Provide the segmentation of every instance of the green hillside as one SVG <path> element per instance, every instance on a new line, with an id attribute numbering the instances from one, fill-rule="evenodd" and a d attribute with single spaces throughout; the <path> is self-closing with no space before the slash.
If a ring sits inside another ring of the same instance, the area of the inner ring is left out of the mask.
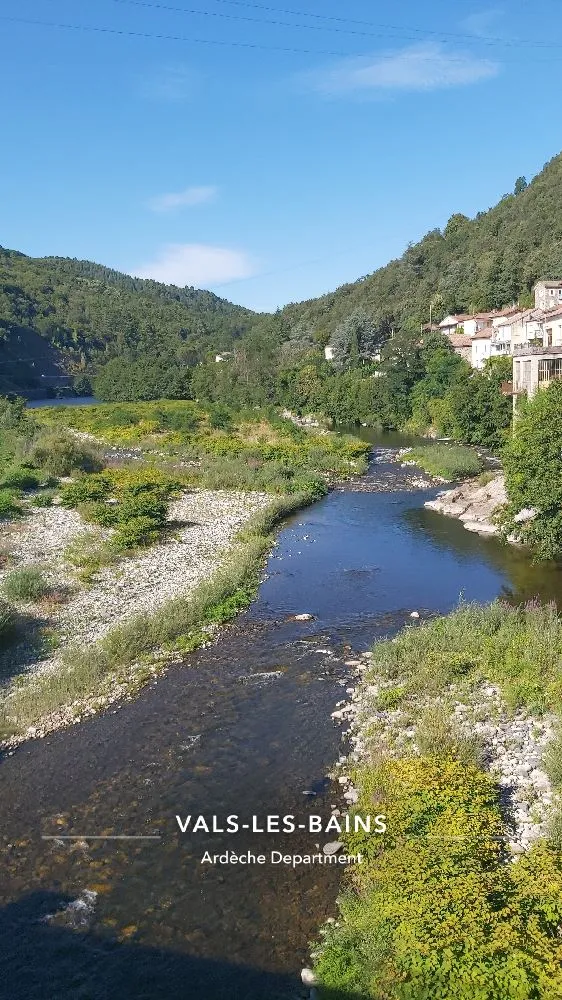
<path id="1" fill-rule="evenodd" d="M 411 342 L 431 314 L 437 320 L 448 312 L 490 309 L 516 301 L 529 305 L 533 285 L 539 277 L 562 276 L 562 154 L 553 159 L 529 185 L 519 178 L 513 194 L 505 196 L 494 208 L 471 219 L 456 213 L 442 230 L 432 230 L 420 242 L 409 246 L 403 256 L 368 276 L 320 298 L 289 305 L 274 315 L 256 314 L 207 292 L 137 279 L 91 262 L 52 257 L 35 259 L 14 251 L 0 249 L 0 392 L 13 391 L 42 395 L 46 386 L 62 388 L 80 373 L 93 374 L 113 358 L 127 358 L 129 366 L 121 381 L 136 367 L 142 384 L 157 358 L 157 376 L 146 398 L 155 398 L 176 372 L 174 395 L 183 396 L 189 369 L 213 352 L 240 344 L 236 363 L 240 385 L 260 384 L 264 398 L 272 401 L 277 393 L 267 387 L 282 369 L 292 368 L 308 353 L 333 340 L 342 356 L 361 363 L 379 349 L 394 330 Z M 127 386 L 109 392 L 107 398 L 122 398 Z M 120 373 L 117 360 L 109 371 L 110 382 Z M 361 342 L 358 350 L 348 351 L 350 340 Z M 135 389 L 134 398 L 142 398 L 142 386 Z M 217 371 L 208 377 L 214 385 L 219 375 Z M 209 395 L 201 384 L 197 391 Z"/>
<path id="2" fill-rule="evenodd" d="M 282 317 L 290 327 L 299 328 L 302 337 L 315 336 L 318 341 L 327 341 L 338 324 L 356 310 L 365 310 L 383 334 L 392 329 L 418 331 L 420 324 L 429 321 L 430 303 L 433 303 L 433 316 L 439 318 L 450 312 L 475 311 L 499 307 L 520 299 L 524 305 L 530 301 L 530 291 L 537 278 L 562 276 L 562 157 L 562 153 L 548 163 L 540 174 L 527 186 L 520 181 L 516 185 L 517 194 L 506 195 L 496 206 L 471 220 L 460 214 L 453 215 L 444 230 L 434 229 L 418 243 L 409 246 L 403 256 L 356 282 L 344 285 L 329 295 L 285 307 Z"/>
<path id="3" fill-rule="evenodd" d="M 91 372 L 110 357 L 125 353 L 163 354 L 188 364 L 211 350 L 228 347 L 248 329 L 254 314 L 207 291 L 165 285 L 150 280 L 136 279 L 94 263 L 54 257 L 31 258 L 17 252 L 0 248 L 0 392 L 13 391 L 41 394 L 47 385 L 60 388 L 69 382 L 64 376 Z"/>

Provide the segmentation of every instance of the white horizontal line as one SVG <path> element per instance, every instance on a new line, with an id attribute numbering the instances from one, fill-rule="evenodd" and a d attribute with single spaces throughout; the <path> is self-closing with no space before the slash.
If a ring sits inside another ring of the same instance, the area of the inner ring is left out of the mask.
<path id="1" fill-rule="evenodd" d="M 162 839 L 160 835 L 42 835 L 41 839 L 46 840 L 158 840 Z"/>

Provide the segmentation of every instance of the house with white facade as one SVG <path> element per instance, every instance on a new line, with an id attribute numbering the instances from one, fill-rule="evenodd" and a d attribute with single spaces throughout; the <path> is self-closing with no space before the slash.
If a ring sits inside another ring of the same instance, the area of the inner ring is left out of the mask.
<path id="1" fill-rule="evenodd" d="M 491 350 L 492 338 L 494 331 L 491 325 L 480 330 L 471 337 L 471 364 L 473 368 L 479 370 L 483 368 L 487 360 L 491 355 Z"/>
<path id="2" fill-rule="evenodd" d="M 518 396 L 525 395 L 532 398 L 539 388 L 547 386 L 551 381 L 562 379 L 562 304 L 546 311 L 534 310 L 535 314 L 540 314 L 540 321 L 537 316 L 532 322 L 540 324 L 540 335 L 513 345 L 513 384 L 514 406 Z M 556 287 L 557 283 L 542 282 L 541 285 L 552 285 Z M 544 288 L 540 288 L 539 295 L 544 296 Z"/>

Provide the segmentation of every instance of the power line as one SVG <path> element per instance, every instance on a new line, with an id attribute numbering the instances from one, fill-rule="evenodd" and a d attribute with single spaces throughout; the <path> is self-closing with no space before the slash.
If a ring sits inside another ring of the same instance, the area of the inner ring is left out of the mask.
<path id="1" fill-rule="evenodd" d="M 353 53 L 330 50 L 312 50 L 281 46 L 270 46 L 258 43 L 210 39 L 134 31 L 122 29 L 91 26 L 52 22 L 39 20 L 0 15 L 0 20 L 7 22 L 24 24 L 28 25 L 116 35 L 120 36 L 173 41 L 219 46 L 302 54 L 313 55 L 327 55 L 343 57 L 355 56 L 359 53 Z"/>
<path id="2" fill-rule="evenodd" d="M 0 20 L 6 22 L 68 30 L 116 35 L 126 37 L 183 42 L 215 46 L 279 52 L 297 54 L 335 56 L 345 58 L 358 58 L 371 54 L 364 52 L 346 52 L 339 50 L 329 50 L 298 48 L 293 46 L 283 46 L 269 45 L 253 42 L 211 39 L 191 36 L 135 31 L 134 30 L 46 21 L 4 15 L 0 15 Z M 447 57 L 449 62 L 463 62 L 462 57 L 450 55 Z M 525 42 L 526 49 L 532 47 L 531 43 Z M 369 37 L 386 37 L 382 34 Z M 490 40 L 488 44 L 495 44 Z M 501 42 L 499 44 L 509 44 Z"/>
<path id="3" fill-rule="evenodd" d="M 558 43 L 552 43 L 513 38 L 505 39 L 499 37 L 478 35 L 467 33 L 451 32 L 407 26 L 394 25 L 322 15 L 310 15 L 303 12 L 268 7 L 252 4 L 236 4 L 266 11 L 302 17 L 313 17 L 318 20 L 358 25 L 380 29 L 377 33 L 341 27 L 333 27 L 327 24 L 308 24 L 256 18 L 207 10 L 174 7 L 166 4 L 149 2 L 145 0 L 112 0 L 114 3 L 181 14 L 218 18 L 279 27 L 319 31 L 363 37 L 384 37 L 380 32 L 399 32 L 398 37 L 413 38 L 424 36 L 446 40 L 450 39 L 476 41 L 486 45 L 499 45 L 507 47 L 532 47 L 550 49 L 561 47 Z M 234 2 L 234 0 L 218 0 L 218 2 Z"/>

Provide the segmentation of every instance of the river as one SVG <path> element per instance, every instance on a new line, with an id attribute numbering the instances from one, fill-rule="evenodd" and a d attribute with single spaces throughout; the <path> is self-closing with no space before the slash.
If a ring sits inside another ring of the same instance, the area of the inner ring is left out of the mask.
<path id="1" fill-rule="evenodd" d="M 333 867 L 201 864 L 204 851 L 311 853 L 334 835 L 180 832 L 175 815 L 236 816 L 251 823 L 253 815 L 292 814 L 305 826 L 311 813 L 328 816 L 336 794 L 326 775 L 342 751 L 341 734 L 329 718 L 350 680 L 349 658 L 409 622 L 412 609 L 424 617 L 451 610 L 460 599 L 487 601 L 499 595 L 516 602 L 538 595 L 544 600 L 560 595 L 560 573 L 553 567 L 533 566 L 523 552 L 467 532 L 459 523 L 422 508 L 436 490 L 411 490 L 414 471 L 389 464 L 386 448 L 396 448 L 404 439 L 370 436 L 376 449 L 369 474 L 290 519 L 281 530 L 256 602 L 212 646 L 198 651 L 131 702 L 98 718 L 22 747 L 0 765 L 1 835 L 5 861 L 0 890 L 0 996 L 10 1000 L 266 1000 L 298 996 L 298 975 L 321 922 L 333 913 L 340 875 Z M 42 840 L 42 835 L 65 837 L 157 836 L 155 840 Z M 306 611 L 313 621 L 295 622 L 289 616 Z"/>

